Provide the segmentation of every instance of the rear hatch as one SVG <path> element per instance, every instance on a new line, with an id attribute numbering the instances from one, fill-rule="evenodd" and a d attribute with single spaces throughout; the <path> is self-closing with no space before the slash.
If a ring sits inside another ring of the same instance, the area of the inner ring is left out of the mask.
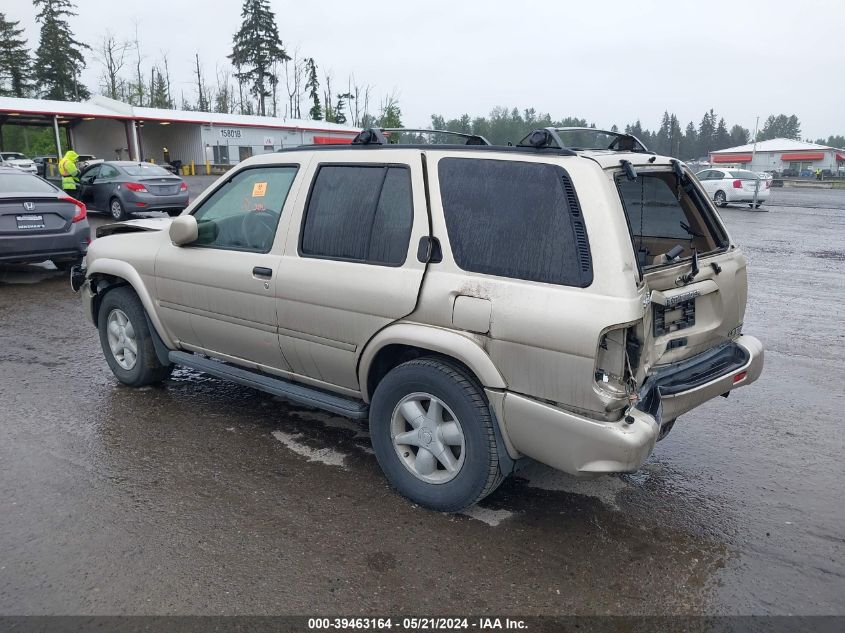
<path id="1" fill-rule="evenodd" d="M 0 236 L 43 234 L 53 234 L 67 232 L 70 228 L 72 219 L 77 211 L 77 207 L 74 203 L 54 197 L 13 197 L 0 197 Z"/>
<path id="2" fill-rule="evenodd" d="M 636 169 L 636 179 L 632 180 L 623 172 L 615 173 L 615 180 L 629 224 L 633 246 L 643 280 L 646 306 L 643 322 L 636 329 L 636 377 L 639 381 L 652 367 L 680 361 L 727 342 L 739 335 L 743 321 L 747 295 L 746 260 L 741 251 L 731 244 L 724 226 L 708 198 L 688 172 L 681 172 L 668 165 Z"/>

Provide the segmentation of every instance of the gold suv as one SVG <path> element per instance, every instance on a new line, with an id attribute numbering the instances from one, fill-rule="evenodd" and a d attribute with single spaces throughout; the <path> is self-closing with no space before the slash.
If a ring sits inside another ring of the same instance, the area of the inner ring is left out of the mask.
<path id="1" fill-rule="evenodd" d="M 527 457 L 575 475 L 636 471 L 682 413 L 758 379 L 764 362 L 761 342 L 741 332 L 746 302 L 746 258 L 732 240 L 703 188 L 682 162 L 648 152 L 634 136 L 588 129 L 548 129 L 531 131 L 517 146 L 490 146 L 479 136 L 459 135 L 457 144 L 426 144 L 424 132 L 365 130 L 348 146 L 301 147 L 249 158 L 224 175 L 178 217 L 134 221 L 101 227 L 87 254 L 87 267 L 74 270 L 71 279 L 99 333 L 105 357 L 118 380 L 133 387 L 162 381 L 177 364 L 368 423 L 375 455 L 391 485 L 415 502 L 440 511 L 458 511 L 486 496 Z"/>

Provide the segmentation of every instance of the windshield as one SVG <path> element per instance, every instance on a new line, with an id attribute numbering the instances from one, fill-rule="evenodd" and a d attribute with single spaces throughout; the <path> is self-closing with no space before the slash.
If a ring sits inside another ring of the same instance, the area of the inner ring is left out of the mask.
<path id="1" fill-rule="evenodd" d="M 756 180 L 759 178 L 757 174 L 753 172 L 745 170 L 730 170 L 729 172 L 732 177 L 740 179 L 751 180 Z"/>
<path id="2" fill-rule="evenodd" d="M 170 172 L 154 164 L 140 163 L 141 164 L 123 165 L 120 167 L 128 174 L 132 176 L 152 176 L 171 176 Z"/>
<path id="3" fill-rule="evenodd" d="M 3 152 L 2 157 L 6 160 L 18 160 L 27 158 L 23 154 L 15 152 Z"/>

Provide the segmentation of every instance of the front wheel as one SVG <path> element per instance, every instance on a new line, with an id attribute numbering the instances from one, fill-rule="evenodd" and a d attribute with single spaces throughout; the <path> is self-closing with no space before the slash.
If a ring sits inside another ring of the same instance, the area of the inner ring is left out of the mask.
<path id="1" fill-rule="evenodd" d="M 128 215 L 125 210 L 121 202 L 118 198 L 112 198 L 109 205 L 110 213 L 113 218 L 118 221 L 122 221 L 127 219 Z"/>
<path id="2" fill-rule="evenodd" d="M 124 384 L 134 387 L 139 387 L 162 381 L 169 375 L 172 369 L 172 364 L 164 365 L 160 363 L 154 347 L 143 306 L 139 298 L 130 287 L 124 286 L 107 292 L 101 303 L 98 314 L 98 326 L 101 344 L 106 360 L 115 376 Z"/>
<path id="3" fill-rule="evenodd" d="M 714 197 L 714 201 L 717 207 L 723 208 L 727 206 L 727 201 L 726 194 L 720 190 L 715 193 Z"/>
<path id="4" fill-rule="evenodd" d="M 437 511 L 456 512 L 471 506 L 495 490 L 503 479 L 500 467 L 492 417 L 482 389 L 468 372 L 457 364 L 436 358 L 420 358 L 405 363 L 391 370 L 378 386 L 373 396 L 370 414 L 370 434 L 377 459 L 388 480 L 395 489 L 416 503 Z"/>

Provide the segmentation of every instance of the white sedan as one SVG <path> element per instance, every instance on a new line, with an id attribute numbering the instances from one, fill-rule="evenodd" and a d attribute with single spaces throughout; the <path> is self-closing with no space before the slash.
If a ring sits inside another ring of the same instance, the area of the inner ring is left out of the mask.
<path id="1" fill-rule="evenodd" d="M 0 155 L 0 164 L 5 166 L 17 168 L 29 173 L 36 175 L 37 173 L 37 167 L 34 162 L 23 154 L 18 152 L 2 152 Z"/>
<path id="2" fill-rule="evenodd" d="M 696 174 L 702 185 L 718 207 L 724 207 L 731 203 L 747 203 L 753 208 L 756 193 L 756 207 L 758 207 L 770 197 L 771 179 L 762 179 L 756 173 L 746 170 L 727 168 L 712 168 L 701 171 Z"/>

